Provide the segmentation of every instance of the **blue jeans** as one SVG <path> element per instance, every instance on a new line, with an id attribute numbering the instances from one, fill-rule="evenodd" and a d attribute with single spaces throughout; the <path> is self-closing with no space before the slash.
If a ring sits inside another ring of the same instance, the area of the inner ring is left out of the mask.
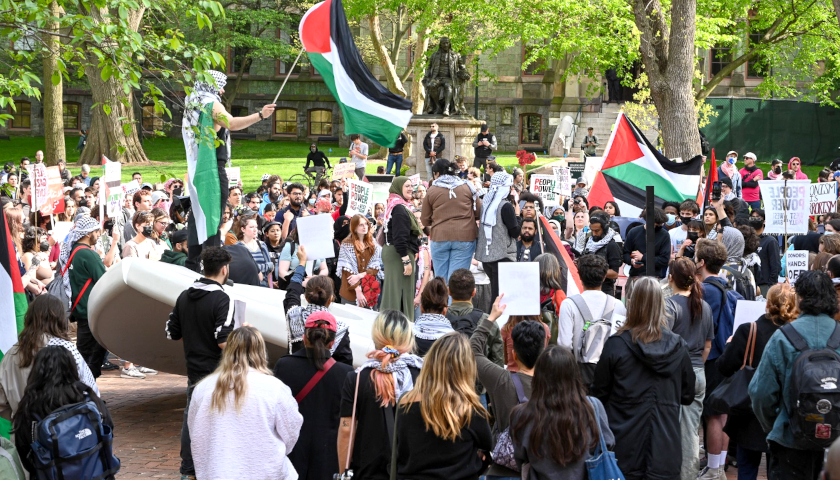
<path id="1" fill-rule="evenodd" d="M 444 241 L 440 242 L 430 241 L 430 247 L 433 267 L 436 277 L 442 277 L 448 283 L 450 277 L 453 272 L 458 269 L 469 269 L 475 248 L 475 241 Z"/>
<path id="2" fill-rule="evenodd" d="M 401 167 L 403 162 L 403 154 L 389 154 L 387 158 L 386 174 L 390 175 L 393 166 L 396 166 L 396 170 L 395 175 L 400 176 Z"/>

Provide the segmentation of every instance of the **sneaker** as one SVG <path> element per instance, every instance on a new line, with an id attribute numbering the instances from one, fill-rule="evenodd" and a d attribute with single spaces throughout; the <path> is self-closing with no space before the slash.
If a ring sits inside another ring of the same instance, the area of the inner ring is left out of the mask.
<path id="1" fill-rule="evenodd" d="M 101 371 L 109 371 L 119 369 L 120 367 L 106 360 L 101 366 Z"/>
<path id="2" fill-rule="evenodd" d="M 131 379 L 144 379 L 145 375 L 139 371 L 136 367 L 134 367 L 127 369 L 121 369 L 121 377 Z"/>
<path id="3" fill-rule="evenodd" d="M 181 478 L 181 480 L 196 480 L 196 476 L 194 475 L 182 475 Z"/>
<path id="4" fill-rule="evenodd" d="M 697 476 L 697 480 L 727 480 L 723 469 L 719 467 L 714 469 L 707 466 L 702 469 Z"/>
<path id="5" fill-rule="evenodd" d="M 158 372 L 156 370 L 141 366 L 136 366 L 137 370 L 141 373 L 147 375 L 156 375 Z"/>

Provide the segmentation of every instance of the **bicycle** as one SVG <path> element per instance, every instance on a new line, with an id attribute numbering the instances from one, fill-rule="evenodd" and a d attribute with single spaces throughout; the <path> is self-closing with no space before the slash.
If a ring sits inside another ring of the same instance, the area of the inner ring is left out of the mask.
<path id="1" fill-rule="evenodd" d="M 327 173 L 333 167 L 317 167 L 304 168 L 304 173 L 296 174 L 289 177 L 288 182 L 293 183 L 299 183 L 307 186 L 311 190 L 317 186 L 322 178 L 328 178 Z M 311 174 L 314 170 L 315 175 Z"/>

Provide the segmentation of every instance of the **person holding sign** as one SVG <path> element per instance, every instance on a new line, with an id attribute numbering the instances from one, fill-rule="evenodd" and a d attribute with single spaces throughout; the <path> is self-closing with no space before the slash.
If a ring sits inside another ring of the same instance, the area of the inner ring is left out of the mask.
<path id="1" fill-rule="evenodd" d="M 478 192 L 470 182 L 456 176 L 457 167 L 446 159 L 438 159 L 433 166 L 434 180 L 429 188 L 423 201 L 421 223 L 429 228 L 431 255 L 436 274 L 448 282 L 452 272 L 459 269 L 469 269 L 474 251 L 477 234 L 476 221 L 480 218 L 481 202 L 478 198 Z"/>
<path id="2" fill-rule="evenodd" d="M 385 277 L 382 300 L 380 310 L 399 310 L 410 320 L 414 321 L 414 306 L 416 275 L 414 267 L 415 258 L 420 246 L 419 238 L 422 232 L 417 219 L 410 209 L 413 190 L 413 186 L 408 177 L 400 176 L 394 179 L 390 188 L 384 216 L 384 224 L 385 244 L 382 249 L 382 260 L 385 270 L 389 272 Z"/>
<path id="3" fill-rule="evenodd" d="M 339 292 L 342 303 L 353 304 L 363 308 L 369 308 L 377 304 L 375 300 L 369 305 L 364 290 L 374 282 L 378 282 L 377 278 L 381 270 L 382 255 L 382 248 L 373 241 L 373 229 L 369 221 L 363 215 L 357 214 L 350 219 L 350 235 L 342 241 L 339 250 L 337 268 L 337 272 L 341 277 L 341 286 Z"/>

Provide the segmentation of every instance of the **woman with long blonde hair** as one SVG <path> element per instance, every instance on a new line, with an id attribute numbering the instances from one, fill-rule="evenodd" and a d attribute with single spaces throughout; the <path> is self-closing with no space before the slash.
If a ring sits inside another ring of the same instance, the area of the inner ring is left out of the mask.
<path id="1" fill-rule="evenodd" d="M 411 323 L 400 311 L 384 310 L 376 317 L 371 331 L 375 349 L 367 354 L 368 360 L 363 364 L 358 373 L 347 376 L 342 392 L 341 420 L 339 426 L 338 449 L 339 472 L 343 472 L 347 466 L 348 452 L 352 452 L 350 467 L 358 478 L 385 480 L 389 478 L 388 464 L 391 456 L 391 446 L 388 425 L 393 419 L 397 401 L 405 394 L 413 389 L 423 363 L 421 358 L 411 353 L 414 347 L 414 336 Z"/>
<path id="2" fill-rule="evenodd" d="M 690 405 L 695 399 L 695 377 L 685 340 L 667 328 L 664 297 L 658 281 L 652 277 L 638 277 L 634 282 L 633 292 L 627 303 L 627 315 L 625 324 L 607 340 L 596 368 L 590 394 L 598 398 L 604 405 L 615 440 L 615 456 L 626 479 L 661 478 L 679 478 L 682 460 L 681 442 L 675 439 L 679 438 L 681 405 Z"/>
<path id="3" fill-rule="evenodd" d="M 467 336 L 457 332 L 451 332 L 440 337 L 434 342 L 424 358 L 424 364 L 413 389 L 400 399 L 396 422 L 395 434 L 397 438 L 397 479 L 419 478 L 447 480 L 454 479 L 477 479 L 486 468 L 483 462 L 489 459 L 489 451 L 494 446 L 491 431 L 487 421 L 488 413 L 481 404 L 475 388 L 476 370 L 475 360 Z"/>
<path id="4" fill-rule="evenodd" d="M 297 443 L 303 420 L 289 387 L 274 377 L 268 367 L 265 343 L 259 331 L 253 327 L 247 326 L 235 330 L 228 336 L 218 368 L 196 385 L 190 404 L 188 422 L 191 441 L 191 450 L 197 478 L 260 478 L 287 479 L 298 478 L 287 455 Z"/>
<path id="5" fill-rule="evenodd" d="M 775 332 L 784 325 L 796 319 L 799 315 L 794 287 L 788 284 L 775 284 L 767 293 L 766 313 L 753 322 L 740 325 L 736 330 L 721 355 L 716 361 L 716 366 L 723 376 L 730 377 L 744 365 L 745 353 L 750 342 L 751 329 L 755 329 L 753 342 L 754 348 L 752 358 L 747 360 L 748 365 L 757 369 L 767 343 Z M 746 479 L 757 479 L 762 453 L 767 451 L 767 436 L 754 413 L 733 413 L 728 414 L 724 431 L 737 446 L 738 477 Z"/>
<path id="6" fill-rule="evenodd" d="M 337 270 L 341 278 L 341 284 L 339 294 L 342 303 L 353 304 L 362 307 L 370 307 L 363 292 L 363 280 L 367 277 L 373 277 L 365 281 L 377 280 L 382 267 L 381 253 L 382 249 L 373 239 L 373 228 L 369 221 L 362 215 L 357 214 L 352 217 L 350 223 L 350 234 L 341 242 L 338 255 Z"/>

